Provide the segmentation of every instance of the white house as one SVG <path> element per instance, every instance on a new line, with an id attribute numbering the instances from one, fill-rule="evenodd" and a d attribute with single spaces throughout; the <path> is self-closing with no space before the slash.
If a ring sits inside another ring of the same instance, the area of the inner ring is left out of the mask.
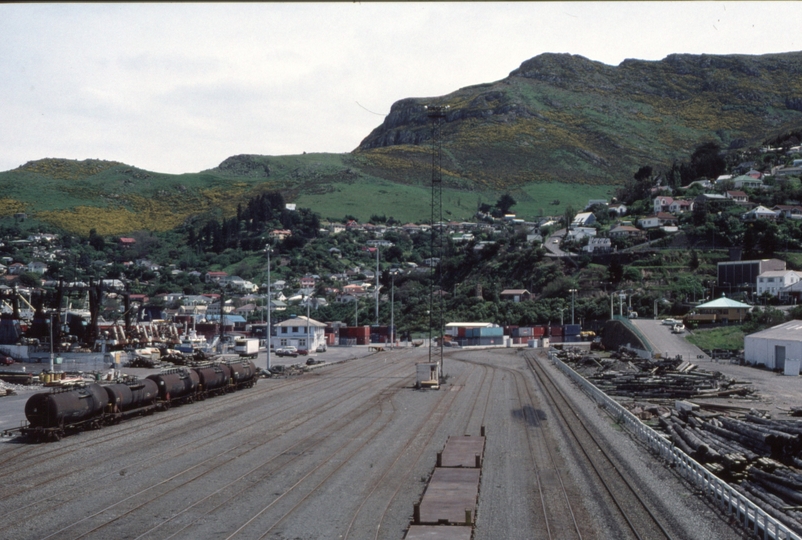
<path id="1" fill-rule="evenodd" d="M 576 215 L 573 220 L 570 226 L 571 228 L 580 227 L 585 227 L 592 224 L 596 222 L 595 215 L 591 212 L 581 212 Z"/>
<path id="2" fill-rule="evenodd" d="M 313 351 L 320 345 L 325 343 L 325 330 L 326 324 L 304 316 L 296 316 L 281 322 L 274 325 L 276 335 L 271 338 L 271 343 L 274 348 L 293 346 L 299 349 L 303 349 Z"/>
<path id="3" fill-rule="evenodd" d="M 591 227 L 575 227 L 568 231 L 567 238 L 576 241 L 580 241 L 587 237 L 595 237 L 597 233 L 597 230 Z"/>
<path id="4" fill-rule="evenodd" d="M 48 267 L 46 263 L 39 261 L 32 261 L 27 266 L 27 271 L 34 273 L 43 274 L 47 271 Z"/>
<path id="5" fill-rule="evenodd" d="M 756 292 L 758 296 L 764 293 L 770 294 L 773 296 L 778 296 L 781 290 L 800 281 L 800 274 L 794 271 L 788 270 L 782 271 L 767 271 L 757 275 Z"/>
<path id="6" fill-rule="evenodd" d="M 672 203 L 669 206 L 668 211 L 672 214 L 680 214 L 692 211 L 694 205 L 693 201 L 685 199 L 674 199 Z"/>
<path id="7" fill-rule="evenodd" d="M 660 226 L 660 221 L 657 215 L 647 216 L 642 218 L 638 220 L 638 225 L 644 229 L 653 228 Z"/>
<path id="8" fill-rule="evenodd" d="M 742 221 L 756 221 L 761 220 L 776 221 L 778 218 L 781 212 L 772 210 L 760 205 L 742 215 Z"/>
<path id="9" fill-rule="evenodd" d="M 661 196 L 657 196 L 653 201 L 654 215 L 662 211 L 669 211 L 670 206 L 674 201 L 673 197 Z"/>
<path id="10" fill-rule="evenodd" d="M 802 360 L 802 320 L 793 320 L 777 326 L 744 337 L 744 357 L 746 362 L 755 365 L 764 365 L 769 369 L 785 369 L 787 360 Z"/>
<path id="11" fill-rule="evenodd" d="M 627 211 L 627 208 L 625 204 L 614 204 L 609 206 L 608 207 L 608 212 L 614 213 L 618 216 L 626 215 Z"/>
<path id="12" fill-rule="evenodd" d="M 583 250 L 592 253 L 605 253 L 611 251 L 611 242 L 610 238 L 604 237 L 600 237 L 598 238 L 590 238 L 589 243 L 583 247 Z"/>

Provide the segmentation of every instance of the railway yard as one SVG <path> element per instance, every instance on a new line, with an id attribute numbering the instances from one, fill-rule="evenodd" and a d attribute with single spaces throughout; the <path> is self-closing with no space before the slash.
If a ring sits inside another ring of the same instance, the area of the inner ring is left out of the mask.
<path id="1" fill-rule="evenodd" d="M 400 349 L 356 357 L 297 376 L 262 379 L 255 387 L 67 437 L 55 443 L 27 444 L 19 438 L 0 439 L 1 527 L 7 538 L 144 538 L 395 539 L 414 538 L 414 511 L 432 477 L 438 455 L 450 437 L 485 433 L 480 482 L 474 513 L 473 539 L 597 538 L 744 538 L 744 534 L 618 427 L 615 422 L 566 379 L 539 349 L 449 350 L 443 359 L 447 378 L 440 390 L 414 390 L 414 363 L 428 360 L 427 349 Z M 20 410 L 22 395 L 0 399 L 1 419 L 7 429 L 12 407 Z M 464 527 L 446 527 L 449 534 L 422 538 L 448 538 Z"/>

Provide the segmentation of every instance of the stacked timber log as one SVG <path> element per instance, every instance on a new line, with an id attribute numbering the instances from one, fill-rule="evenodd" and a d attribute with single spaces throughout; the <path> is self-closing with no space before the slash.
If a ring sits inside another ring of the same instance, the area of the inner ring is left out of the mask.
<path id="1" fill-rule="evenodd" d="M 802 418 L 774 419 L 754 409 L 706 402 L 704 398 L 750 396 L 753 392 L 750 385 L 727 378 L 718 373 L 707 373 L 697 370 L 696 366 L 678 359 L 642 360 L 626 353 L 602 358 L 575 351 L 564 351 L 560 358 L 608 394 L 615 397 L 634 414 L 660 431 L 676 446 L 735 489 L 759 503 L 767 512 L 793 530 L 802 531 Z M 802 409 L 791 410 L 790 416 L 802 416 Z"/>
<path id="2" fill-rule="evenodd" d="M 584 353 L 569 350 L 558 352 L 559 357 L 565 362 L 570 364 L 598 388 L 610 396 L 649 399 L 668 399 L 666 400 L 713 398 L 740 396 L 747 396 L 753 392 L 751 385 L 739 382 L 725 376 L 718 372 L 699 371 L 696 364 L 678 358 L 662 359 L 643 359 L 624 350 L 611 354 L 607 359 Z"/>
<path id="3" fill-rule="evenodd" d="M 802 420 L 777 420 L 766 417 L 753 410 L 739 418 L 702 410 L 698 407 L 683 406 L 674 414 L 669 417 L 661 417 L 658 424 L 675 445 L 702 464 L 715 475 L 731 483 L 736 489 L 769 507 L 772 515 L 796 530 L 802 530 L 802 460 L 799 456 L 802 449 Z"/>

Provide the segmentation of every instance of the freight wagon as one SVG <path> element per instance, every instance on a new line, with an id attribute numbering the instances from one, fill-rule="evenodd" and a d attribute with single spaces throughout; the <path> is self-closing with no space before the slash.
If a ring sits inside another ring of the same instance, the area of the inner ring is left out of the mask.
<path id="1" fill-rule="evenodd" d="M 229 392 L 251 387 L 256 383 L 258 373 L 252 360 L 211 364 L 195 367 L 174 369 L 151 375 L 140 381 L 104 385 L 93 383 L 70 389 L 59 388 L 45 393 L 38 393 L 31 396 L 25 404 L 26 425 L 17 430 L 33 442 L 59 440 L 67 434 L 89 429 L 98 429 L 104 425 L 114 424 L 130 416 L 143 415 L 165 410 L 176 404 L 184 404 Z M 2 435 L 11 435 L 15 430 L 5 430 Z"/>

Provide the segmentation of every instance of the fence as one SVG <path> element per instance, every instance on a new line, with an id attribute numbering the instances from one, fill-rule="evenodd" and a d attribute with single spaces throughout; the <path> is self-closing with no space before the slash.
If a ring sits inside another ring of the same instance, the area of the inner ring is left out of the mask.
<path id="1" fill-rule="evenodd" d="M 642 423 L 639 419 L 576 372 L 550 352 L 549 356 L 556 366 L 581 387 L 596 403 L 609 411 L 633 434 L 662 458 L 669 462 L 681 476 L 727 512 L 735 517 L 747 530 L 751 530 L 757 537 L 766 540 L 802 540 L 802 538 L 770 515 L 753 502 L 714 475 L 651 428 Z"/>

